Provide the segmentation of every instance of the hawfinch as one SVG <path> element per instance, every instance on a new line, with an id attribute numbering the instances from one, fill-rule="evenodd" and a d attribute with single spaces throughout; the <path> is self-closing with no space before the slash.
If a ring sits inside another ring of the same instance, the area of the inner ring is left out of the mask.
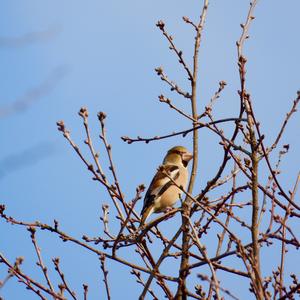
<path id="1" fill-rule="evenodd" d="M 145 196 L 143 208 L 141 212 L 141 225 L 143 225 L 147 218 L 153 213 L 158 213 L 162 212 L 168 208 L 173 206 L 180 197 L 182 190 L 175 185 L 170 178 L 172 178 L 177 185 L 183 187 L 185 190 L 188 180 L 188 172 L 187 165 L 193 156 L 184 146 L 177 146 L 170 149 L 164 159 L 162 166 L 158 170 L 151 183 Z M 166 173 L 170 176 L 169 177 L 165 175 Z"/>

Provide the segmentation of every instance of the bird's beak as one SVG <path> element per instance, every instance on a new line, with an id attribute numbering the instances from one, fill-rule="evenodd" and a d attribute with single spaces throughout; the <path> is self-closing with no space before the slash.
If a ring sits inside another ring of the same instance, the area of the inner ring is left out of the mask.
<path id="1" fill-rule="evenodd" d="M 193 157 L 193 155 L 191 153 L 187 152 L 183 154 L 182 159 L 187 162 L 189 162 Z"/>

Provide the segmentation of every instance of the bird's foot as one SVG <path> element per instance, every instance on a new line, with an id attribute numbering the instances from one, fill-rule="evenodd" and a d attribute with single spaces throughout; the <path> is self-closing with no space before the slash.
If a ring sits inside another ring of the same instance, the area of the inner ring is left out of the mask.
<path id="1" fill-rule="evenodd" d="M 171 211 L 175 209 L 172 207 L 166 207 L 163 211 L 164 214 L 167 214 Z M 167 217 L 166 220 L 172 217 L 174 215 L 171 215 Z"/>
<path id="2" fill-rule="evenodd" d="M 171 211 L 172 209 L 173 211 L 173 207 L 169 207 L 171 206 L 167 207 L 162 211 L 165 213 L 167 213 Z"/>

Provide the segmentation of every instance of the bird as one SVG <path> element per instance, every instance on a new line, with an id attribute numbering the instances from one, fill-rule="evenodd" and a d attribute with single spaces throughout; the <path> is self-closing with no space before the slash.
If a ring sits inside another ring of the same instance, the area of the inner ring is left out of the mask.
<path id="1" fill-rule="evenodd" d="M 187 167 L 189 162 L 194 156 L 183 146 L 175 146 L 169 150 L 163 160 L 162 165 L 158 168 L 157 172 L 153 178 L 145 195 L 143 207 L 141 213 L 141 227 L 145 224 L 146 219 L 153 213 L 158 213 L 163 212 L 174 205 L 180 197 L 182 190 L 178 186 L 179 186 L 185 189 L 188 181 L 188 171 Z M 176 186 L 174 182 L 178 185 Z"/>

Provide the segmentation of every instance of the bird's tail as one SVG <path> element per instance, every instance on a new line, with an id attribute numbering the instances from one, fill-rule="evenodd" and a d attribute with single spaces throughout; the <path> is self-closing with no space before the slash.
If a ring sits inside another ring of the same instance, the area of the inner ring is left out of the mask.
<path id="1" fill-rule="evenodd" d="M 147 218 L 153 213 L 154 209 L 155 208 L 151 206 L 147 208 L 143 211 L 142 210 L 142 215 L 141 220 L 140 227 L 144 225 Z"/>

